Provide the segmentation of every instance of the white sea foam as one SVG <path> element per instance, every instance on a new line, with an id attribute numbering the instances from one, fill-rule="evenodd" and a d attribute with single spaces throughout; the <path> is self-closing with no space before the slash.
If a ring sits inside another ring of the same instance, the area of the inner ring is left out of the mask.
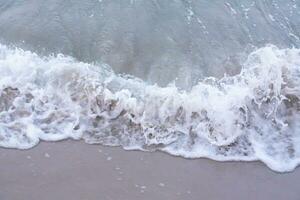
<path id="1" fill-rule="evenodd" d="M 229 160 L 241 160 L 245 161 L 260 160 L 268 165 L 271 169 L 282 172 L 293 170 L 300 162 L 300 49 L 279 49 L 274 46 L 268 46 L 251 53 L 244 64 L 240 74 L 230 77 L 225 77 L 221 79 L 207 78 L 196 85 L 189 91 L 182 91 L 172 85 L 163 88 L 156 85 L 149 85 L 142 81 L 133 77 L 116 75 L 105 65 L 93 65 L 76 61 L 72 58 L 61 55 L 54 57 L 41 57 L 31 52 L 0 45 L 0 147 L 26 149 L 35 146 L 40 140 L 51 141 L 56 141 L 68 138 L 82 139 L 89 143 L 100 143 L 106 145 L 122 145 L 125 149 L 160 150 L 190 158 L 207 157 L 216 160 L 224 161 Z"/>

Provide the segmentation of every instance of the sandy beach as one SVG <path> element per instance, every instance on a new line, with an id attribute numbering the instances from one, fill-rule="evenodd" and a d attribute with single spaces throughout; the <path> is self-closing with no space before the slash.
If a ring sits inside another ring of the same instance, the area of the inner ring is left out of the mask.
<path id="1" fill-rule="evenodd" d="M 299 198 L 300 168 L 291 173 L 279 174 L 272 171 L 260 162 L 217 162 L 206 159 L 187 160 L 179 157 L 175 157 L 159 152 L 151 153 L 135 151 L 126 151 L 120 148 L 106 147 L 98 145 L 90 145 L 75 141 L 65 141 L 56 143 L 42 143 L 30 150 L 24 151 L 0 148 L 0 200 L 37 200 L 42 199 L 46 200 L 59 199 L 86 200 L 107 200 L 164 199 L 217 199 L 229 200 L 234 199 L 275 199 L 295 200 Z"/>

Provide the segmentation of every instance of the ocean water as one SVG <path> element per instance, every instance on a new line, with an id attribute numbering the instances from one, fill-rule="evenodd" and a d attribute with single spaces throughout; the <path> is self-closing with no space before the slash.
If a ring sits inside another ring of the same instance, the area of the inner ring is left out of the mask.
<path id="1" fill-rule="evenodd" d="M 300 2 L 296 0 L 286 1 L 224 1 L 212 2 L 203 0 L 197 1 L 171 0 L 167 1 L 143 0 L 119 1 L 113 0 L 91 1 L 42 1 L 0 0 L 0 147 L 26 149 L 36 146 L 41 141 L 57 141 L 70 138 L 77 140 L 81 139 L 88 143 L 123 147 L 128 150 L 136 149 L 148 151 L 162 150 L 171 154 L 188 158 L 196 158 L 205 157 L 220 161 L 249 161 L 260 160 L 273 170 L 283 172 L 294 170 L 300 162 Z"/>

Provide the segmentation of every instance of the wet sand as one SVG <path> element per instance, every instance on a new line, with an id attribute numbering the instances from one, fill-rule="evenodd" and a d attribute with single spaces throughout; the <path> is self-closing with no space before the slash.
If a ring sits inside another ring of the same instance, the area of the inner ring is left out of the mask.
<path id="1" fill-rule="evenodd" d="M 124 200 L 147 199 L 151 200 L 162 199 L 210 199 L 220 199 L 224 200 L 235 199 L 253 199 L 274 200 L 279 199 L 292 200 L 299 199 L 300 171 L 298 167 L 293 173 L 280 174 L 273 172 L 260 162 L 245 163 L 241 162 L 227 162 L 223 163 L 205 159 L 189 160 L 159 152 L 152 153 L 135 151 L 125 151 L 120 148 L 105 147 L 97 145 L 89 145 L 76 141 L 65 141 L 56 143 L 42 143 L 33 149 L 24 151 L 0 148 L 0 200 L 46 200 L 61 199 L 84 200 Z"/>

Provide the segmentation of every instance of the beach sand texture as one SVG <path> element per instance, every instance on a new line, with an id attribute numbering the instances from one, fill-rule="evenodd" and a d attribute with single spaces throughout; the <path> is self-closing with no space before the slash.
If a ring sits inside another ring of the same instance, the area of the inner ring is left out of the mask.
<path id="1" fill-rule="evenodd" d="M 217 162 L 206 159 L 187 160 L 180 157 L 175 157 L 159 152 L 151 153 L 135 151 L 125 151 L 119 148 L 104 147 L 99 145 L 87 145 L 81 142 L 71 141 L 65 141 L 54 143 L 42 143 L 35 148 L 27 151 L 0 149 L 0 200 L 46 200 L 61 199 L 84 200 L 142 200 L 179 199 L 212 200 L 249 199 L 264 200 L 268 199 L 277 200 L 294 200 L 299 199 L 300 169 L 297 169 L 291 173 L 279 174 L 272 171 L 260 162 Z"/>

